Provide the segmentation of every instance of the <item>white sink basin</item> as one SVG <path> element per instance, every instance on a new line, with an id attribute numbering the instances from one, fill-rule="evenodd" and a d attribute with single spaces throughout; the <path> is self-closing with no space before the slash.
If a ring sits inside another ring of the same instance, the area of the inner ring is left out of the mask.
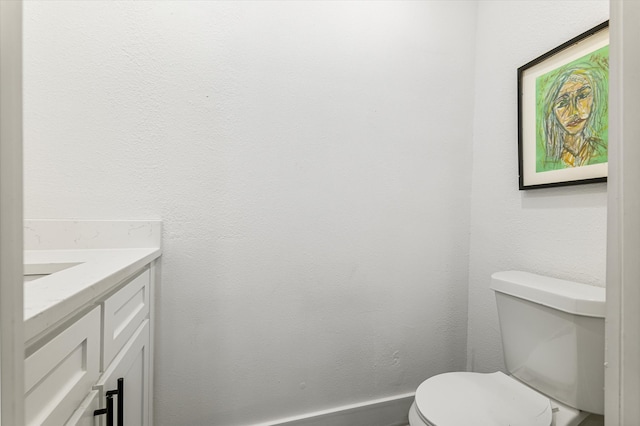
<path id="1" fill-rule="evenodd" d="M 43 263 L 41 264 L 25 264 L 23 273 L 24 277 L 24 283 L 38 279 L 49 275 L 73 267 L 82 263 Z"/>

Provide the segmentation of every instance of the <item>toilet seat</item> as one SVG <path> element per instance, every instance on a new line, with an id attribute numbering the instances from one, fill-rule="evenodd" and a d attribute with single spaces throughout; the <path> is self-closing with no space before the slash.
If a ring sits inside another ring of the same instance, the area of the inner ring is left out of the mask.
<path id="1" fill-rule="evenodd" d="M 436 426 L 500 425 L 535 426 L 550 426 L 552 422 L 552 408 L 549 399 L 501 372 L 485 374 L 481 373 L 456 372 L 437 375 L 423 382 L 416 391 L 415 402 L 417 413 L 426 424 Z"/>

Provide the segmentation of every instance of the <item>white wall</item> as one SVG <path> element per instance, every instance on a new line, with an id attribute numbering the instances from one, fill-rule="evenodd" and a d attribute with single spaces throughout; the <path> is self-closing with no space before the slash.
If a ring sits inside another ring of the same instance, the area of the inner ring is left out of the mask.
<path id="1" fill-rule="evenodd" d="M 605 282 L 606 242 L 606 183 L 580 186 L 522 191 L 518 191 L 517 116 L 516 68 L 608 19 L 608 1 L 566 1 L 481 1 L 478 8 L 475 111 L 474 125 L 469 294 L 468 368 L 477 371 L 493 371 L 504 368 L 494 294 L 489 288 L 491 273 L 502 270 L 523 270 L 603 286 Z"/>
<path id="2" fill-rule="evenodd" d="M 25 209 L 28 218 L 163 218 L 165 231 L 161 289 L 159 293 L 156 376 L 156 425 L 241 425 L 414 390 L 420 381 L 439 372 L 464 368 L 466 362 L 468 241 L 470 198 L 475 4 L 457 2 L 176 2 L 30 1 L 25 3 Z M 590 189 L 591 194 L 572 196 L 600 215 L 603 189 Z M 496 182 L 517 204 L 520 194 L 509 192 L 514 175 L 505 172 L 505 183 Z M 547 199 L 532 195 L 524 199 L 535 207 Z M 483 207 L 476 196 L 475 209 L 481 220 Z"/>

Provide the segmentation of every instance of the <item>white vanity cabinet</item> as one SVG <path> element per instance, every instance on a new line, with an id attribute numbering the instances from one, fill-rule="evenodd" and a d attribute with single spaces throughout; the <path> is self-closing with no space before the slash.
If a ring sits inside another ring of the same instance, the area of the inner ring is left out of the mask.
<path id="1" fill-rule="evenodd" d="M 25 393 L 27 426 L 45 425 L 60 426 L 107 426 L 107 395 L 111 393 L 113 426 L 151 426 L 151 371 L 152 291 L 154 283 L 155 260 L 148 265 L 123 280 L 102 296 L 97 297 L 89 306 L 82 307 L 79 314 L 51 331 L 52 336 L 46 334 L 28 349 L 25 361 Z"/>
<path id="2" fill-rule="evenodd" d="M 149 426 L 150 411 L 149 407 L 150 387 L 150 314 L 151 287 L 150 269 L 148 268 L 132 278 L 130 282 L 104 301 L 103 306 L 103 373 L 94 388 L 99 391 L 100 402 L 106 403 L 107 391 L 120 389 L 122 395 L 118 394 L 114 402 L 114 418 L 118 419 L 120 415 L 126 426 Z M 118 379 L 123 379 L 119 389 Z M 114 420 L 114 425 L 121 426 L 118 422 Z M 123 413 L 118 412 L 123 408 Z"/>
<path id="3" fill-rule="evenodd" d="M 83 400 L 99 376 L 100 344 L 100 317 L 101 309 L 99 305 L 47 341 L 25 358 L 25 421 L 27 426 L 58 426 L 64 423 Z"/>
<path id="4" fill-rule="evenodd" d="M 114 417 L 118 418 L 120 407 L 123 407 L 122 417 L 126 426 L 149 426 L 149 419 L 150 415 L 149 408 L 150 387 L 149 375 L 150 349 L 149 320 L 146 319 L 103 374 L 95 387 L 99 392 L 101 402 L 105 400 L 107 390 L 118 389 L 118 379 L 122 380 L 121 387 L 123 391 L 122 406 L 119 399 L 114 406 Z M 115 420 L 114 425 L 121 426 Z"/>

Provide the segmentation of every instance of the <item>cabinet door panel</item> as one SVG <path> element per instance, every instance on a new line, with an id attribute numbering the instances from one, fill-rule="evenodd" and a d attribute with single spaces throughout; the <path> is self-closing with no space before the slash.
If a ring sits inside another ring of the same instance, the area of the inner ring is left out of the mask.
<path id="1" fill-rule="evenodd" d="M 87 396 L 65 425 L 66 426 L 94 426 L 98 425 L 98 418 L 94 416 L 94 411 L 99 408 L 99 391 L 93 390 Z"/>
<path id="2" fill-rule="evenodd" d="M 138 328 L 149 312 L 149 295 L 150 273 L 148 268 L 129 283 L 107 299 L 104 303 L 103 365 L 105 369 Z"/>
<path id="3" fill-rule="evenodd" d="M 149 426 L 149 329 L 149 320 L 146 319 L 114 359 L 112 363 L 104 373 L 95 387 L 100 393 L 100 401 L 103 406 L 106 391 L 117 388 L 117 379 L 124 378 L 124 423 L 128 426 Z M 115 408 L 117 416 L 117 402 Z"/>
<path id="4" fill-rule="evenodd" d="M 83 400 L 99 376 L 100 328 L 100 308 L 97 307 L 56 336 L 25 359 L 25 412 L 27 425 L 49 425 L 58 426 L 66 422 Z"/>

